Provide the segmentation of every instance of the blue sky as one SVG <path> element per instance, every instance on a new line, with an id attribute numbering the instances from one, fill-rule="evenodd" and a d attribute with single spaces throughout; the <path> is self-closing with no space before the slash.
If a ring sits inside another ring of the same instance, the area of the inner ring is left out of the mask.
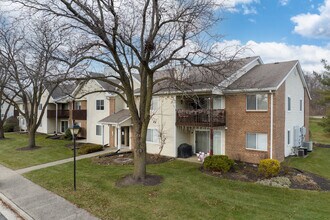
<path id="1" fill-rule="evenodd" d="M 247 46 L 252 50 L 254 55 L 260 55 L 266 63 L 269 62 L 299 59 L 305 71 L 322 71 L 321 59 L 326 59 L 330 61 L 330 0 L 225 0 L 224 2 L 229 8 L 221 12 L 224 19 L 214 30 L 224 35 L 223 41 L 228 44 L 234 44 L 242 46 Z"/>

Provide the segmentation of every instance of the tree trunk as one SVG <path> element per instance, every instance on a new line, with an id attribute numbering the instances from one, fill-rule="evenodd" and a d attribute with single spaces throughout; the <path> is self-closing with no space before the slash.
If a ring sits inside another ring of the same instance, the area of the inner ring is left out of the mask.
<path id="1" fill-rule="evenodd" d="M 135 127 L 134 125 L 135 138 L 134 136 L 135 141 L 134 156 L 134 170 L 133 177 L 136 181 L 143 180 L 145 179 L 146 175 L 146 139 L 147 129 L 142 129 L 142 125 L 136 125 Z"/>
<path id="2" fill-rule="evenodd" d="M 36 134 L 36 132 L 31 131 L 30 130 L 28 134 L 29 136 L 29 142 L 28 147 L 31 148 L 35 148 L 36 146 L 35 138 Z"/>
<path id="3" fill-rule="evenodd" d="M 0 125 L 0 140 L 3 139 L 5 139 L 4 130 L 3 125 Z"/>

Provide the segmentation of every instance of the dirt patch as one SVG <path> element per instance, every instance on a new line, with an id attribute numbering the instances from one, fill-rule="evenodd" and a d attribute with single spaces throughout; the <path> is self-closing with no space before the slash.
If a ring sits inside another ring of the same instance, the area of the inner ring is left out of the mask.
<path id="1" fill-rule="evenodd" d="M 316 147 L 325 148 L 330 148 L 330 144 L 314 143 L 312 144 Z"/>
<path id="2" fill-rule="evenodd" d="M 134 161 L 133 160 L 133 153 L 131 152 L 127 152 L 123 153 L 109 155 L 96 157 L 92 159 L 94 163 L 101 165 L 133 165 Z M 152 154 L 147 154 L 146 156 L 146 160 L 147 164 L 158 164 L 173 160 L 174 160 L 174 158 L 163 156 L 156 155 Z"/>
<path id="3" fill-rule="evenodd" d="M 141 179 L 135 180 L 132 175 L 128 175 L 120 179 L 116 182 L 116 186 L 119 187 L 123 187 L 127 186 L 136 185 L 153 186 L 158 185 L 163 182 L 163 177 L 161 176 L 148 174 L 145 179 Z"/>
<path id="4" fill-rule="evenodd" d="M 241 181 L 248 182 L 257 182 L 266 185 L 277 186 L 281 187 L 283 185 L 287 186 L 294 189 L 317 190 L 330 191 L 330 180 L 327 179 L 312 173 L 286 166 L 282 166 L 279 175 L 276 177 L 268 179 L 263 178 L 258 172 L 258 166 L 254 164 L 244 163 L 240 162 L 236 162 L 233 168 L 227 173 L 213 172 L 205 170 L 201 166 L 201 171 L 209 175 L 215 176 L 221 178 Z M 282 184 L 278 181 L 283 179 L 284 180 L 288 179 L 291 182 L 288 184 Z M 282 179 L 278 177 L 283 177 Z"/>
<path id="5" fill-rule="evenodd" d="M 40 146 L 36 146 L 32 148 L 30 147 L 26 147 L 18 148 L 15 150 L 20 151 L 32 151 L 42 148 Z"/>

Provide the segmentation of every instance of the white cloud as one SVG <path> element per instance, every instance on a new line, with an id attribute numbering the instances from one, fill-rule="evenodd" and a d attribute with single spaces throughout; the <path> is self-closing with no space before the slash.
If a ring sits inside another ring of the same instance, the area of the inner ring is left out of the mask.
<path id="1" fill-rule="evenodd" d="M 315 71 L 318 72 L 323 72 L 323 66 L 320 61 L 322 59 L 326 59 L 330 57 L 330 47 L 321 47 L 313 45 L 301 45 L 299 46 L 276 42 L 261 42 L 249 41 L 245 44 L 243 44 L 237 40 L 232 40 L 230 41 L 224 41 L 218 44 L 218 48 L 231 48 L 233 51 L 228 51 L 233 53 L 235 48 L 245 48 L 240 54 L 240 56 L 260 56 L 265 63 L 278 62 L 292 60 L 299 60 L 304 71 L 309 72 Z"/>
<path id="2" fill-rule="evenodd" d="M 289 2 L 289 0 L 279 0 L 279 2 L 282 6 L 286 6 Z"/>
<path id="3" fill-rule="evenodd" d="M 237 7 L 241 5 L 242 6 L 243 14 L 257 14 L 257 12 L 255 8 L 253 7 L 248 7 L 246 6 L 255 3 L 259 3 L 259 0 L 216 0 L 218 3 L 222 5 L 224 9 L 233 13 L 236 13 L 242 11 Z"/>
<path id="4" fill-rule="evenodd" d="M 318 14 L 310 14 L 312 13 L 300 14 L 295 16 L 290 19 L 295 23 L 294 32 L 303 36 L 306 37 L 318 39 L 323 38 L 330 38 L 330 0 L 325 0 L 324 4 L 322 5 L 318 8 L 319 12 Z"/>
<path id="5" fill-rule="evenodd" d="M 242 5 L 243 13 L 244 15 L 253 14 L 257 14 L 257 11 L 255 7 L 250 7 L 246 5 Z"/>

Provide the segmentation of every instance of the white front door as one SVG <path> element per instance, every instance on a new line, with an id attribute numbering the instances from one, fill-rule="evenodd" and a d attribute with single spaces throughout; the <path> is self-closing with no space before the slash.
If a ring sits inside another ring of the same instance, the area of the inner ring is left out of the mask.
<path id="1" fill-rule="evenodd" d="M 195 138 L 196 146 L 195 151 L 196 153 L 201 152 L 207 153 L 209 152 L 210 140 L 210 136 L 209 131 L 201 131 L 197 130 L 196 132 L 195 130 Z"/>

